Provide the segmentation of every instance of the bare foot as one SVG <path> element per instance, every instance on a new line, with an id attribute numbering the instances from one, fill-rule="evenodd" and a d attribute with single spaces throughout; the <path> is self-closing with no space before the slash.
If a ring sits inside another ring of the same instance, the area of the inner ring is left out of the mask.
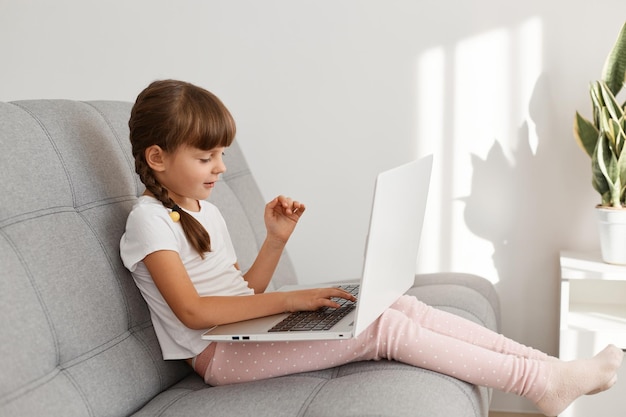
<path id="1" fill-rule="evenodd" d="M 583 395 L 600 392 L 609 388 L 617 381 L 616 373 L 622 362 L 624 354 L 622 350 L 610 344 L 593 358 L 568 362 L 548 362 L 552 369 L 546 392 L 536 405 L 546 416 L 556 416 L 568 407 L 574 400 Z"/>

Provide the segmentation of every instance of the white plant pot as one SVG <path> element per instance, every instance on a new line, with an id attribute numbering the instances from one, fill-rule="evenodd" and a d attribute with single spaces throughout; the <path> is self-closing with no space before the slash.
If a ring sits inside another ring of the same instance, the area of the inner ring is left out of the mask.
<path id="1" fill-rule="evenodd" d="M 619 209 L 603 207 L 597 207 L 596 210 L 600 239 L 601 252 L 603 261 L 610 264 L 626 265 L 626 209 Z"/>

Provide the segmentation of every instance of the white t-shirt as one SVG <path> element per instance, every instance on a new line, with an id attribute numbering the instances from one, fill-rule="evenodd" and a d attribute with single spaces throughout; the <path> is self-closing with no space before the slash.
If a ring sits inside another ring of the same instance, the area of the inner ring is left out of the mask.
<path id="1" fill-rule="evenodd" d="M 136 202 L 127 219 L 126 230 L 120 241 L 120 252 L 123 263 L 130 272 L 148 305 L 152 321 L 162 352 L 164 359 L 185 359 L 195 357 L 207 347 L 210 342 L 200 339 L 205 330 L 194 330 L 187 327 L 176 317 L 158 290 L 143 262 L 144 258 L 149 254 L 160 250 L 170 250 L 178 253 L 199 296 L 219 296 L 250 295 L 255 292 L 248 287 L 241 272 L 234 267 L 236 256 L 224 219 L 216 206 L 205 201 L 200 201 L 200 212 L 190 212 L 206 229 L 210 235 L 212 252 L 206 253 L 204 260 L 189 243 L 179 222 L 175 222 L 169 217 L 170 210 L 165 208 L 162 203 L 152 197 L 142 196 Z"/>

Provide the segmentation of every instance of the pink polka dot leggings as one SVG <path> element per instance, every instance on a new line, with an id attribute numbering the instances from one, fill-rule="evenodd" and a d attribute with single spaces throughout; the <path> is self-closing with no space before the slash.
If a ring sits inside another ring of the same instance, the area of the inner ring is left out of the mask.
<path id="1" fill-rule="evenodd" d="M 222 385 L 276 377 L 296 373 L 324 369 L 356 361 L 388 359 L 397 361 L 449 375 L 473 384 L 484 386 L 524 396 L 536 402 L 546 390 L 550 367 L 546 366 L 547 355 L 541 352 L 523 345 L 463 318 L 431 307 L 419 301 L 414 296 L 403 296 L 387 310 L 358 337 L 350 340 L 280 342 L 214 342 L 194 360 L 194 368 L 209 385 Z"/>

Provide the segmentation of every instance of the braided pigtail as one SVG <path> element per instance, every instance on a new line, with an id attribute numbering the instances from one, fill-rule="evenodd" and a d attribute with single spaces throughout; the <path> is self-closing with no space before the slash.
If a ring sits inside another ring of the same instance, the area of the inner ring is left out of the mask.
<path id="1" fill-rule="evenodd" d="M 136 160 L 136 170 L 139 174 L 141 180 L 144 184 L 149 192 L 167 208 L 172 210 L 171 216 L 174 212 L 179 216 L 172 216 L 172 220 L 180 223 L 185 235 L 192 246 L 200 255 L 203 259 L 205 253 L 211 251 L 210 235 L 202 225 L 193 216 L 182 209 L 169 197 L 167 189 L 159 184 L 148 164 L 140 160 Z"/>
<path id="2" fill-rule="evenodd" d="M 211 241 L 207 230 L 190 214 L 181 209 L 169 195 L 168 191 L 158 180 L 157 176 L 146 160 L 146 150 L 157 145 L 163 152 L 174 153 L 181 145 L 207 151 L 219 147 L 228 147 L 234 139 L 236 130 L 232 115 L 218 98 L 208 91 L 189 83 L 175 80 L 162 80 L 153 82 L 139 94 L 131 112 L 129 123 L 130 137 L 135 164 L 135 168 L 147 190 L 168 209 L 172 210 L 171 216 L 174 221 L 179 221 L 188 240 L 201 256 L 211 251 Z"/>
<path id="3" fill-rule="evenodd" d="M 179 214 L 179 220 L 187 238 L 192 246 L 196 249 L 202 258 L 204 258 L 204 253 L 211 251 L 211 247 L 210 236 L 206 230 L 192 215 L 181 209 L 177 204 L 172 207 L 172 211 Z"/>

